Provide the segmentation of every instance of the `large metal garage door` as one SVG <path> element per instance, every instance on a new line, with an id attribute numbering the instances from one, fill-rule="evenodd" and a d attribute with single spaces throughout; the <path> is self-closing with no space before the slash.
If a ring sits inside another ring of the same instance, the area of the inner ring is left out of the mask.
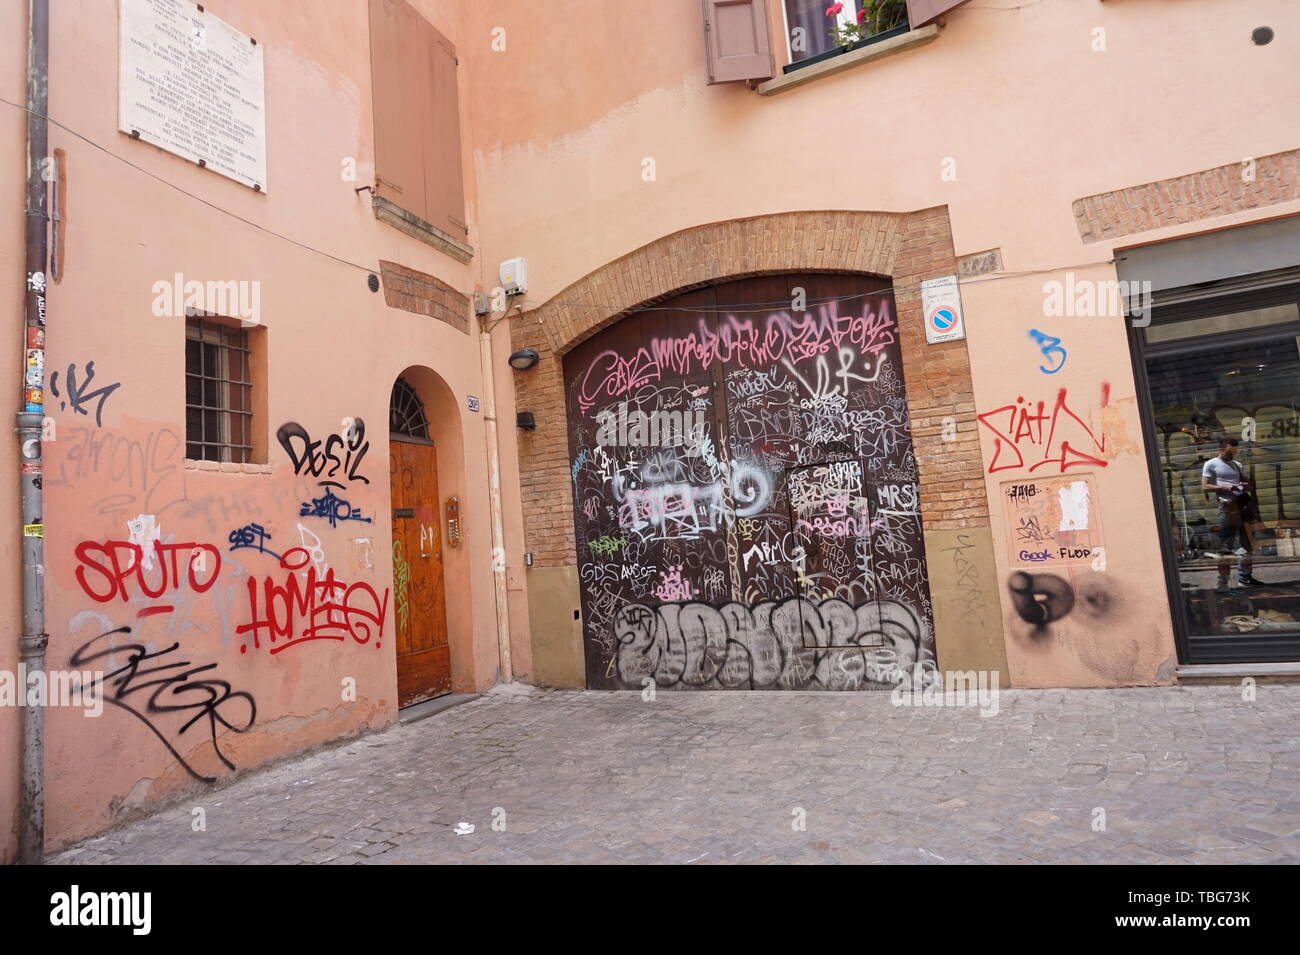
<path id="1" fill-rule="evenodd" d="M 893 298 L 882 281 L 856 276 L 808 274 L 750 278 L 698 290 L 632 313 L 567 354 L 564 365 L 588 686 L 595 688 L 641 688 L 651 678 L 660 688 L 857 689 L 911 683 L 916 667 L 933 671 L 932 621 L 913 452 Z"/>

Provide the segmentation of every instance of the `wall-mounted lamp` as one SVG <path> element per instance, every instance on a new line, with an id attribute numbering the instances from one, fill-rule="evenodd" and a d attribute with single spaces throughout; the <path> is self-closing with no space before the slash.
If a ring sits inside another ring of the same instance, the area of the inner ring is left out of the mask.
<path id="1" fill-rule="evenodd" d="M 523 430 L 530 431 L 536 429 L 536 423 L 533 413 L 528 411 L 517 412 L 516 420 L 517 426 Z"/>
<path id="2" fill-rule="evenodd" d="M 529 349 L 523 349 L 513 352 L 508 359 L 508 364 L 514 369 L 518 371 L 524 371 L 532 368 L 539 362 L 539 354 L 535 350 Z"/>

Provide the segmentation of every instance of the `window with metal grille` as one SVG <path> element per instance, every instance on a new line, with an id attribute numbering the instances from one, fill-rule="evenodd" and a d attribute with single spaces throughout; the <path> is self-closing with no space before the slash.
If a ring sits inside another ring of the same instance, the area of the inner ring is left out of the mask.
<path id="1" fill-rule="evenodd" d="M 247 331 L 196 318 L 186 318 L 186 457 L 195 460 L 242 463 L 252 462 L 252 424 L 253 410 L 250 350 Z"/>
<path id="2" fill-rule="evenodd" d="M 427 421 L 423 404 L 414 388 L 400 376 L 394 384 L 390 398 L 390 434 L 403 437 L 423 439 L 427 441 L 429 438 Z"/>

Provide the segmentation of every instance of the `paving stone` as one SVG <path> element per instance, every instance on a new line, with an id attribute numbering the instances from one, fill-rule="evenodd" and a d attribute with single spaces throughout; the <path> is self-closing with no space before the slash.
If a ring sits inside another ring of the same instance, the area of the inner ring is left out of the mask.
<path id="1" fill-rule="evenodd" d="M 1003 691 L 998 716 L 984 717 L 956 708 L 893 707 L 886 693 L 660 693 L 649 703 L 635 693 L 540 691 L 525 697 L 488 697 L 251 775 L 213 793 L 70 848 L 49 861 L 59 864 L 163 863 L 194 864 L 646 863 L 650 864 L 1289 863 L 1300 860 L 1300 774 L 1294 727 L 1300 722 L 1300 687 L 1273 686 L 1250 704 L 1218 687 L 1127 688 L 1101 691 Z M 205 808 L 207 832 L 193 833 L 191 808 Z M 1106 810 L 1106 830 L 1092 830 L 1096 807 Z M 495 809 L 505 810 L 505 832 L 492 829 Z M 796 806 L 806 811 L 804 830 L 792 828 Z M 454 834 L 461 821 L 476 826 L 471 835 Z"/>

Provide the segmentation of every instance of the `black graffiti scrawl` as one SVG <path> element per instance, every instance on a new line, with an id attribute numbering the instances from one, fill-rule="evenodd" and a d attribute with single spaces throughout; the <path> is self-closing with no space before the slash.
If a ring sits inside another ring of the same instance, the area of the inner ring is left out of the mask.
<path id="1" fill-rule="evenodd" d="M 295 474 L 332 478 L 338 476 L 350 481 L 358 481 L 369 485 L 369 479 L 357 472 L 370 446 L 365 439 L 365 424 L 361 418 L 347 418 L 341 433 L 332 433 L 323 439 L 313 440 L 304 427 L 296 422 L 286 422 L 277 431 L 277 440 L 292 462 Z"/>
<path id="2" fill-rule="evenodd" d="M 692 292 L 622 320 L 570 352 L 564 364 L 588 686 L 598 688 L 659 687 L 709 689 L 863 689 L 934 679 L 933 628 L 917 484 L 893 300 L 881 281 L 847 276 L 805 275 L 749 279 Z"/>

